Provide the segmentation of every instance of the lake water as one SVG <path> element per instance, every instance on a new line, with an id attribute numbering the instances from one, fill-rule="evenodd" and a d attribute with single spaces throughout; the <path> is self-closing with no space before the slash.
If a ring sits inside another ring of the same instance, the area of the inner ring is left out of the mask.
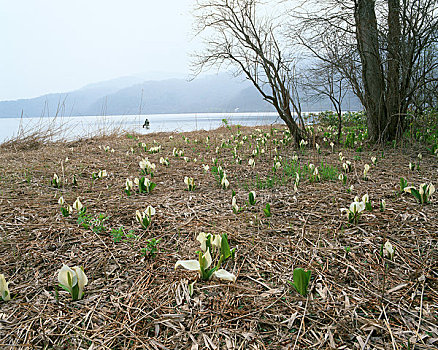
<path id="1" fill-rule="evenodd" d="M 38 131 L 44 134 L 46 130 L 61 130 L 54 139 L 64 139 L 71 140 L 83 137 L 88 137 L 101 134 L 109 134 L 111 130 L 120 129 L 130 132 L 135 132 L 143 134 L 157 132 L 180 132 L 200 130 L 208 130 L 215 129 L 222 125 L 222 120 L 227 119 L 229 124 L 246 126 L 265 125 L 283 123 L 276 113 L 268 112 L 256 113 L 214 113 L 166 114 L 123 116 L 92 116 L 70 117 L 44 118 L 0 118 L 0 143 L 17 136 L 18 135 L 22 136 L 33 132 Z M 141 127 L 147 117 L 150 123 L 149 129 Z"/>

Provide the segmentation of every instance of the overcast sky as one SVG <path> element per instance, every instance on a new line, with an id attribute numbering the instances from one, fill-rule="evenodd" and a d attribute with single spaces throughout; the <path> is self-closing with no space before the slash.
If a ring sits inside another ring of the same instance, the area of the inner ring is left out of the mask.
<path id="1" fill-rule="evenodd" d="M 182 73 L 188 75 L 189 69 L 189 54 L 194 44 L 191 40 L 192 17 L 190 13 L 192 8 L 193 0 L 23 0 L 0 0 L 0 100 L 35 97 L 50 92 L 61 92 L 73 90 L 90 83 L 138 73 L 158 71 Z"/>

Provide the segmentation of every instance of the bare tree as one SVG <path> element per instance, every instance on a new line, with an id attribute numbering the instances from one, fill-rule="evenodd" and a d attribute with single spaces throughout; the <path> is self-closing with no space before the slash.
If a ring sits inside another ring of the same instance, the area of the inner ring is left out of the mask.
<path id="1" fill-rule="evenodd" d="M 319 101 L 325 98 L 329 99 L 336 113 L 338 121 L 338 132 L 337 139 L 339 143 L 342 132 L 342 104 L 346 94 L 349 89 L 349 85 L 347 79 L 341 74 L 339 72 L 333 64 L 319 61 L 310 67 L 307 72 L 303 85 L 307 92 L 309 101 Z"/>
<path id="2" fill-rule="evenodd" d="M 230 66 L 234 67 L 236 76 L 242 74 L 251 82 L 266 101 L 273 105 L 279 115 L 289 128 L 297 144 L 305 135 L 304 124 L 301 113 L 296 66 L 296 58 L 288 52 L 278 39 L 280 32 L 281 21 L 272 16 L 256 14 L 261 2 L 255 0 L 198 0 L 194 11 L 197 25 L 197 33 L 203 36 L 205 44 L 204 50 L 195 56 L 194 68 L 195 74 L 199 74 L 202 70 L 213 67 Z M 297 115 L 300 127 L 293 116 Z"/>
<path id="3" fill-rule="evenodd" d="M 429 88 L 438 82 L 437 70 L 438 64 L 437 53 L 438 9 L 437 0 L 388 0 L 384 1 L 366 0 L 320 0 L 306 7 L 299 15 L 301 22 L 297 34 L 301 39 L 301 44 L 321 60 L 334 65 L 349 81 L 352 88 L 366 109 L 369 136 L 374 141 L 393 140 L 402 131 L 406 114 L 422 87 Z M 425 53 L 431 53 L 426 61 L 422 59 Z M 333 52 L 334 45 L 340 52 Z"/>

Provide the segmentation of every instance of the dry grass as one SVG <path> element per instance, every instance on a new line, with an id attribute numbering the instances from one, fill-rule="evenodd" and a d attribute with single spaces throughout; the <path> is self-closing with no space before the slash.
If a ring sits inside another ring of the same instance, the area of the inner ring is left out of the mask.
<path id="1" fill-rule="evenodd" d="M 283 181 L 261 190 L 255 185 L 272 176 L 273 148 L 269 140 L 264 155 L 257 157 L 255 169 L 248 167 L 247 160 L 252 150 L 247 142 L 238 152 L 243 159 L 242 165 L 236 164 L 231 155 L 232 148 L 222 148 L 217 155 L 214 149 L 238 130 L 230 130 L 222 128 L 209 132 L 186 133 L 188 144 L 177 133 L 171 141 L 166 133 L 139 136 L 139 141 L 123 136 L 103 137 L 71 142 L 39 143 L 37 147 L 1 147 L 0 152 L 0 272 L 6 275 L 13 300 L 0 303 L 0 348 L 5 349 L 350 349 L 401 349 L 405 348 L 426 349 L 436 348 L 438 335 L 437 201 L 420 207 L 411 196 L 397 194 L 399 178 L 403 175 L 410 183 L 433 182 L 437 185 L 438 159 L 424 153 L 421 171 L 409 172 L 407 164 L 416 158 L 419 149 L 385 149 L 383 154 L 367 150 L 359 154 L 342 150 L 355 167 L 347 182 L 356 188 L 351 195 L 337 179 L 313 183 L 304 177 L 296 194 L 292 182 L 285 175 L 277 177 Z M 178 259 L 193 259 L 198 248 L 195 238 L 200 232 L 227 233 L 232 247 L 238 246 L 236 259 L 228 262 L 225 268 L 238 276 L 236 283 L 198 281 L 195 273 L 173 268 Z M 56 274 L 63 264 L 83 266 L 89 280 L 84 299 L 72 303 L 68 295 L 57 287 Z M 105 230 L 97 232 L 78 225 L 76 214 L 69 218 L 62 218 L 57 201 L 61 194 L 70 205 L 79 196 L 91 215 L 106 214 Z M 157 165 L 154 180 L 158 185 L 151 194 L 125 196 L 125 178 L 139 176 L 138 161 L 146 156 Z M 211 157 L 218 157 L 244 210 L 236 215 L 231 212 L 231 189 L 222 191 L 211 172 L 204 173 L 201 164 L 211 164 Z M 357 226 L 348 225 L 339 208 L 348 206 L 356 194 L 361 196 L 368 192 L 375 209 L 364 214 Z M 323 162 L 339 170 L 338 150 L 323 146 L 321 155 L 310 149 L 300 154 L 300 165 Z M 296 266 L 313 270 L 308 298 L 298 294 L 289 283 Z M 136 209 L 145 209 L 149 203 L 158 210 L 148 230 L 142 230 L 134 219 Z M 396 247 L 396 256 L 385 271 L 379 249 L 387 239 Z M 150 238 L 161 238 L 157 258 L 145 258 L 140 252 Z M 138 238 L 115 243 L 109 231 L 121 227 L 134 231 Z M 159 154 L 147 154 L 138 147 L 138 141 L 152 145 L 153 139 L 163 147 Z M 378 155 L 378 166 L 371 166 L 369 182 L 361 180 L 363 165 L 370 162 L 370 155 Z M 186 175 L 194 177 L 198 186 L 195 192 L 186 192 L 183 180 Z M 249 209 L 245 204 L 249 190 L 256 190 L 258 203 Z M 171 156 L 174 147 L 183 148 L 191 163 Z M 105 168 L 110 176 L 92 183 L 91 173 Z M 49 185 L 54 172 L 63 180 L 63 187 L 57 190 Z M 279 150 L 284 160 L 290 160 L 294 152 L 292 145 Z M 272 218 L 265 218 L 262 210 L 268 202 L 272 206 Z M 197 280 L 193 297 L 188 294 L 187 283 Z M 169 168 L 159 165 L 160 156 L 169 156 Z M 377 205 L 383 197 L 388 209 L 380 213 Z M 243 135 L 258 134 L 254 128 L 242 128 Z M 109 145 L 115 153 L 103 151 L 97 147 Z M 78 180 L 78 187 L 71 186 L 74 173 Z M 204 143 L 208 134 L 211 148 Z M 135 154 L 125 154 L 133 146 Z M 362 159 L 352 161 L 357 154 Z"/>

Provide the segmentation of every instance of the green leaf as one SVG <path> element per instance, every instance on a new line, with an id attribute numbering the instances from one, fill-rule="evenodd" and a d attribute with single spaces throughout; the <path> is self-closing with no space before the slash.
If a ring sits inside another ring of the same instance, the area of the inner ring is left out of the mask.
<path id="1" fill-rule="evenodd" d="M 401 178 L 400 179 L 400 189 L 403 193 L 404 188 L 408 187 L 406 186 L 408 185 L 407 180 L 406 181 L 403 177 Z"/>
<path id="2" fill-rule="evenodd" d="M 268 202 L 266 205 L 266 208 L 263 209 L 264 212 L 266 217 L 271 217 L 271 212 L 270 205 Z"/>
<path id="3" fill-rule="evenodd" d="M 142 223 L 142 227 L 146 230 L 149 225 L 151 220 L 150 219 L 147 214 L 143 219 L 141 225 Z"/>
<path id="4" fill-rule="evenodd" d="M 156 186 L 156 184 L 152 182 L 151 181 L 149 188 L 149 192 L 151 192 Z"/>
<path id="5" fill-rule="evenodd" d="M 250 205 L 254 205 L 256 203 L 255 198 L 252 192 L 250 192 L 249 195 L 249 201 Z"/>
<path id="6" fill-rule="evenodd" d="M 231 257 L 234 261 L 235 257 L 236 247 L 235 249 L 234 247 L 231 251 Z"/>
<path id="7" fill-rule="evenodd" d="M 210 279 L 212 275 L 216 270 L 216 267 L 213 268 L 208 270 L 205 270 L 201 268 L 203 270 L 202 275 L 202 279 L 206 281 Z"/>
<path id="8" fill-rule="evenodd" d="M 61 284 L 59 284 L 59 286 L 70 294 L 71 292 L 71 290 L 67 287 Z"/>
<path id="9" fill-rule="evenodd" d="M 231 256 L 231 253 L 228 241 L 227 235 L 225 232 L 223 235 L 222 233 L 221 246 L 221 255 L 223 255 L 223 260 L 225 260 Z"/>
<path id="10" fill-rule="evenodd" d="M 63 207 L 59 208 L 61 209 L 61 212 L 64 217 L 68 217 L 70 214 L 68 210 L 69 209 L 67 209 Z"/>
<path id="11" fill-rule="evenodd" d="M 79 287 L 77 283 L 75 286 L 73 286 L 71 294 L 72 296 L 72 300 L 78 300 L 79 297 L 83 297 L 78 295 L 79 293 Z"/>
<path id="12" fill-rule="evenodd" d="M 295 268 L 293 272 L 293 285 L 300 295 L 305 296 L 307 295 L 307 290 L 311 275 L 311 271 L 305 271 L 304 269 L 300 268 Z"/>
<path id="13" fill-rule="evenodd" d="M 420 204 L 422 203 L 422 199 L 420 194 L 419 191 L 413 188 L 411 190 L 411 194 L 415 197 Z"/>

